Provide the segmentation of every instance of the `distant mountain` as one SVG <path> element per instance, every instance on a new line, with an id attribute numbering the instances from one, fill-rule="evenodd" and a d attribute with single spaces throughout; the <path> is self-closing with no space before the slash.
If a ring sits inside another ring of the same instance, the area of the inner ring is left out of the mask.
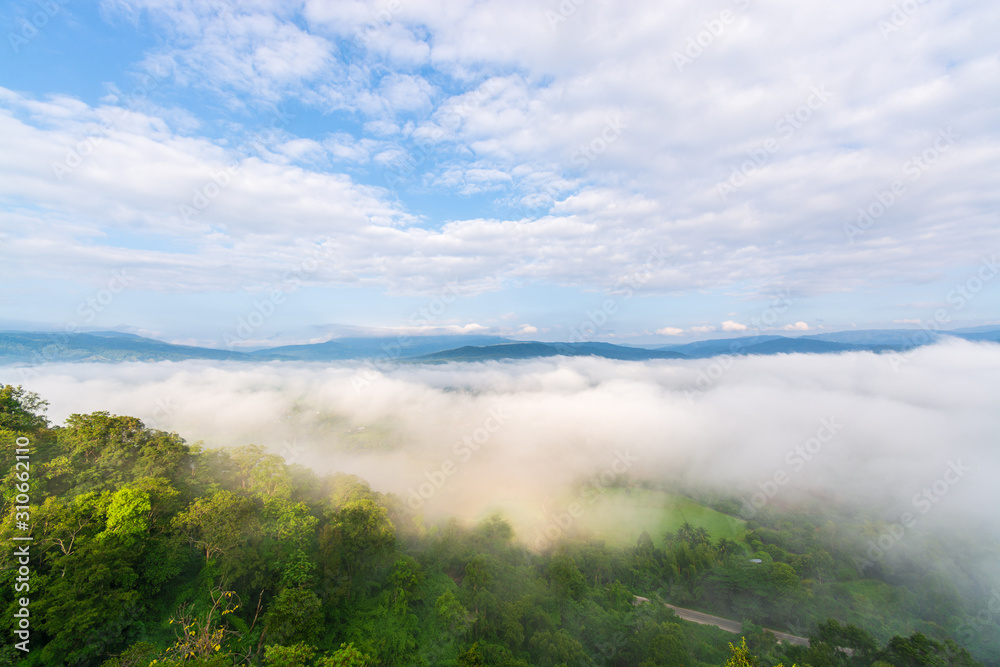
<path id="1" fill-rule="evenodd" d="M 1000 342 L 1000 329 L 994 329 L 992 330 L 981 330 L 956 333 L 949 332 L 949 333 L 967 340 L 974 341 Z"/>
<path id="2" fill-rule="evenodd" d="M 246 358 L 243 353 L 182 345 L 176 345 L 134 335 L 114 332 L 76 333 L 0 332 L 0 363 L 92 362 L 153 361 L 196 359 L 224 360 Z"/>
<path id="3" fill-rule="evenodd" d="M 986 325 L 974 327 L 961 328 L 953 330 L 951 330 L 951 333 L 959 334 L 970 333 L 978 333 L 987 332 L 1000 333 L 1000 324 L 994 324 L 992 325 Z"/>
<path id="4" fill-rule="evenodd" d="M 511 342 L 503 337 L 475 335 L 344 338 L 313 344 L 283 346 L 249 352 L 173 344 L 128 333 L 105 331 L 69 334 L 54 332 L 9 332 L 0 332 L 0 364 L 62 362 L 173 361 L 189 359 L 232 360 L 255 362 L 279 360 L 328 361 L 373 358 L 397 359 L 427 354 L 466 345 L 486 345 Z"/>
<path id="5" fill-rule="evenodd" d="M 430 354 L 462 346 L 475 345 L 479 346 L 513 342 L 509 339 L 493 336 L 471 335 L 439 335 L 433 336 L 383 337 L 357 337 L 339 338 L 321 343 L 283 346 L 260 350 L 250 353 L 254 357 L 265 357 L 279 359 L 292 359 L 308 361 L 327 361 L 387 357 L 392 359 Z"/>
<path id="6" fill-rule="evenodd" d="M 973 341 L 985 341 L 1000 342 L 1000 327 L 992 326 L 963 330 L 941 331 L 925 331 L 921 329 L 875 330 L 861 330 L 826 333 L 792 337 L 773 335 L 763 335 L 701 341 L 682 345 L 665 346 L 656 349 L 680 353 L 691 358 L 707 358 L 725 354 L 741 355 L 758 354 L 805 353 L 834 353 L 852 351 L 869 351 L 874 352 L 903 351 L 951 336 Z"/>
<path id="7" fill-rule="evenodd" d="M 515 342 L 483 346 L 467 346 L 420 356 L 409 359 L 406 361 L 422 362 L 508 360 L 558 356 L 594 356 L 611 359 L 622 360 L 679 359 L 686 356 L 675 352 L 627 347 L 604 343 L 554 343 L 532 342 Z"/>
<path id="8" fill-rule="evenodd" d="M 116 331 L 92 331 L 88 332 L 84 332 L 88 335 L 109 338 L 124 338 L 136 340 L 144 340 L 158 342 L 153 339 L 145 338 L 136 334 Z"/>
<path id="9" fill-rule="evenodd" d="M 860 350 L 865 348 L 861 346 L 804 338 L 781 338 L 762 342 L 747 346 L 739 352 L 739 354 L 750 355 L 762 355 L 796 353 L 808 353 L 817 354 L 834 353 Z"/>
<path id="10" fill-rule="evenodd" d="M 706 358 L 726 354 L 736 354 L 750 345 L 773 340 L 786 340 L 783 336 L 771 335 L 759 335 L 758 336 L 721 339 L 714 339 L 694 342 L 686 344 L 661 347 L 656 349 L 663 351 L 669 351 L 679 353 L 690 358 Z"/>
<path id="11" fill-rule="evenodd" d="M 249 352 L 224 350 L 168 343 L 134 334 L 109 331 L 67 334 L 61 333 L 10 331 L 0 333 L 0 364 L 33 364 L 63 362 L 178 361 L 188 359 L 260 361 L 300 361 L 323 362 L 379 358 L 410 363 L 458 361 L 508 360 L 560 356 L 595 356 L 609 359 L 640 361 L 655 359 L 701 359 L 726 354 L 836 353 L 850 351 L 882 352 L 909 349 L 950 336 L 972 341 L 1000 342 L 1000 326 L 926 333 L 921 330 L 870 330 L 836 332 L 794 337 L 764 335 L 702 341 L 653 349 L 623 346 L 600 342 L 569 343 L 522 342 L 494 336 L 458 335 L 341 338 L 314 344 L 283 346 Z"/>
<path id="12" fill-rule="evenodd" d="M 900 329 L 891 329 L 887 330 L 867 330 L 835 332 L 809 335 L 801 338 L 864 346 L 889 346 L 895 349 L 903 349 L 926 343 L 928 337 L 933 340 L 938 340 L 942 334 L 922 330 Z"/>

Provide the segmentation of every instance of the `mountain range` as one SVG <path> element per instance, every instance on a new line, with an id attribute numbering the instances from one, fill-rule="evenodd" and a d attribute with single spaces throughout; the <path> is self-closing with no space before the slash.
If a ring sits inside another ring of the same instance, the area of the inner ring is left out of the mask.
<path id="1" fill-rule="evenodd" d="M 851 351 L 887 352 L 908 350 L 950 336 L 972 341 L 1000 342 L 1000 325 L 936 332 L 917 330 L 858 330 L 800 336 L 761 335 L 709 340 L 653 348 L 618 345 L 601 342 L 558 342 L 516 341 L 497 336 L 471 335 L 410 336 L 405 338 L 367 337 L 338 338 L 318 343 L 281 346 L 251 351 L 226 350 L 169 343 L 132 334 L 113 331 L 66 333 L 12 331 L 0 332 L 0 364 L 35 364 L 53 362 L 175 361 L 197 359 L 256 362 L 275 361 L 304 361 L 323 362 L 349 360 L 376 359 L 413 363 L 440 363 L 454 361 L 510 360 L 561 356 L 592 356 L 618 360 L 701 359 L 727 354 L 734 355 L 800 353 L 835 353 Z"/>

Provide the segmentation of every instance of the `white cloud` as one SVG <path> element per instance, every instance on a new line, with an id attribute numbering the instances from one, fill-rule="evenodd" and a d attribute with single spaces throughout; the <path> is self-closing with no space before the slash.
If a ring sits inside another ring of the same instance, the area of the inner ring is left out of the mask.
<path id="1" fill-rule="evenodd" d="M 331 71 L 336 65 L 333 44 L 324 37 L 310 33 L 292 21 L 296 8 L 294 4 L 266 3 L 243 3 L 237 5 L 221 2 L 187 3 L 165 3 L 158 0 L 120 0 L 106 5 L 136 13 L 145 10 L 154 21 L 163 22 L 175 37 L 168 46 L 147 55 L 149 66 L 170 69 L 176 81 L 183 85 L 251 98 L 253 104 L 277 101 L 289 93 L 297 94 L 303 84 Z"/>
<path id="2" fill-rule="evenodd" d="M 797 322 L 783 326 L 782 329 L 788 331 L 809 331 L 810 329 L 809 325 L 803 321 L 797 321 Z"/>
<path id="3" fill-rule="evenodd" d="M 721 327 L 723 332 L 738 332 L 745 331 L 748 329 L 747 325 L 731 320 L 727 320 L 722 323 Z"/>
<path id="4" fill-rule="evenodd" d="M 299 138 L 286 142 L 277 147 L 278 151 L 292 160 L 298 162 L 313 162 L 326 154 L 323 146 L 315 140 Z"/>
<path id="5" fill-rule="evenodd" d="M 529 324 L 523 324 L 519 326 L 518 334 L 534 334 L 538 332 L 538 328 Z"/>
<path id="6" fill-rule="evenodd" d="M 655 334 L 663 336 L 678 336 L 683 334 L 684 330 L 680 328 L 672 327 L 666 327 L 655 330 Z"/>
<path id="7" fill-rule="evenodd" d="M 707 333 L 715 331 L 715 327 L 708 325 L 698 326 L 690 327 L 689 330 L 692 333 Z"/>
<path id="8" fill-rule="evenodd" d="M 805 297 L 876 283 L 891 286 L 932 277 L 938 301 L 951 289 L 944 276 L 977 262 L 982 249 L 1000 246 L 995 212 L 1000 206 L 995 174 L 1000 152 L 997 40 L 997 3 L 947 1 L 923 5 L 902 30 L 883 38 L 876 24 L 888 11 L 861 0 L 847 0 L 824 10 L 786 0 L 748 6 L 703 55 L 679 71 L 671 56 L 705 28 L 701 4 L 588 0 L 553 30 L 543 7 L 529 0 L 409 0 L 392 9 L 378 0 L 331 2 L 174 3 L 161 0 L 120 0 L 106 3 L 154 31 L 157 43 L 144 62 L 170 73 L 157 85 L 157 95 L 188 103 L 193 89 L 226 107 L 261 112 L 286 101 L 332 116 L 332 135 L 286 136 L 242 164 L 241 178 L 192 221 L 180 220 L 176 208 L 234 155 L 222 142 L 198 134 L 190 117 L 182 132 L 171 114 L 144 109 L 120 122 L 92 157 L 64 183 L 53 182 L 50 166 L 88 136 L 104 111 L 61 95 L 43 100 L 2 92 L 0 129 L 7 140 L 0 162 L 6 226 L 30 218 L 38 224 L 0 253 L 37 258 L 38 270 L 74 274 L 121 251 L 100 241 L 109 230 L 156 231 L 185 253 L 151 252 L 133 257 L 152 268 L 162 289 L 216 289 L 243 285 L 248 275 L 295 257 L 295 239 L 337 237 L 336 267 L 316 276 L 323 284 L 361 284 L 391 291 L 432 290 L 453 278 L 482 291 L 531 280 L 605 290 L 644 263 L 648 247 L 665 247 L 673 258 L 642 283 L 646 293 L 680 293 L 740 286 L 750 292 L 789 286 Z M 338 162 L 377 168 L 421 155 L 417 143 L 432 137 L 444 150 L 424 160 L 419 197 L 441 197 L 441 207 L 407 211 L 392 192 L 359 185 L 361 178 L 328 171 L 316 143 Z M 851 243 L 845 229 L 895 179 L 904 179 L 907 192 Z M 939 130 L 950 126 L 959 137 L 916 180 L 908 180 L 906 162 L 934 145 Z M 457 201 L 463 216 L 451 216 L 450 198 L 485 194 L 471 215 L 467 198 Z M 746 165 L 771 139 L 779 144 L 761 163 Z M 736 172 L 740 186 L 722 197 L 720 189 Z M 789 64 L 781 76 L 774 75 L 774 62 Z M 517 208 L 489 208 L 488 198 Z M 237 266 L 230 276 L 210 267 Z M 816 104 L 814 88 L 830 92 Z"/>

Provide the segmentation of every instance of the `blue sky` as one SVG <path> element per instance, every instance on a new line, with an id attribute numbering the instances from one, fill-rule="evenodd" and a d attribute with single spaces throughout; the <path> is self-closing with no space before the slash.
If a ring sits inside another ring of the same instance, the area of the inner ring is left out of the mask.
<path id="1" fill-rule="evenodd" d="M 250 317 L 255 324 L 239 345 L 265 345 L 367 333 L 487 333 L 522 339 L 566 340 L 573 327 L 592 322 L 595 339 L 626 343 L 672 343 L 753 331 L 804 333 L 857 328 L 971 326 L 999 322 L 1000 180 L 1000 6 L 993 2 L 844 2 L 820 6 L 783 0 L 691 2 L 572 0 L 218 2 L 53 0 L 4 4 L 0 93 L 0 328 L 120 329 L 174 341 L 221 346 Z"/>

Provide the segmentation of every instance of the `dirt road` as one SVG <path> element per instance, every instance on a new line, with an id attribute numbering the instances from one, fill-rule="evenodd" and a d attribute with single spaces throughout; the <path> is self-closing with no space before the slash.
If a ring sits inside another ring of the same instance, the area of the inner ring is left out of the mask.
<path id="1" fill-rule="evenodd" d="M 667 604 L 681 619 L 705 625 L 712 625 L 725 631 L 738 634 L 742 629 L 742 623 L 698 611 L 682 608 Z M 809 646 L 809 641 L 805 638 L 764 628 L 776 636 L 778 641 L 805 646 Z M 636 600 L 640 602 L 649 602 L 648 598 L 636 596 Z"/>

